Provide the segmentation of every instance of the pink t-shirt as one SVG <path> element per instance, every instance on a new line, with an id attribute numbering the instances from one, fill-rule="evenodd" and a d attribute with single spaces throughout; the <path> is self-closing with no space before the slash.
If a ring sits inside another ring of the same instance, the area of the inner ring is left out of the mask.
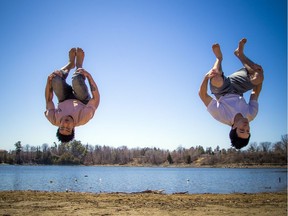
<path id="1" fill-rule="evenodd" d="M 245 100 L 242 96 L 241 96 L 234 94 L 227 94 L 229 95 L 222 96 L 217 100 L 213 99 L 209 104 L 207 107 L 208 112 L 217 120 L 223 123 L 232 126 L 234 123 L 234 118 L 236 114 L 241 113 L 244 117 L 248 119 L 249 122 L 253 120 L 256 116 L 258 112 L 258 102 L 255 100 L 250 100 L 248 105 Z"/>
<path id="2" fill-rule="evenodd" d="M 50 108 L 45 111 L 45 115 L 46 117 L 52 124 L 56 126 L 60 126 L 60 121 L 63 116 L 67 116 L 68 115 L 72 116 L 74 120 L 75 126 L 78 126 L 86 124 L 90 119 L 92 119 L 97 108 L 93 106 L 88 104 L 86 105 L 79 101 L 80 100 L 72 99 L 68 99 L 58 104 L 58 108 Z"/>

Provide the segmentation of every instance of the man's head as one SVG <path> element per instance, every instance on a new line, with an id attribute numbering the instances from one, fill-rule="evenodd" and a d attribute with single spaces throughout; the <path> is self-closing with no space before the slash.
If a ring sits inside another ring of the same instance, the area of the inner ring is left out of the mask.
<path id="1" fill-rule="evenodd" d="M 237 120 L 232 127 L 230 132 L 229 135 L 231 141 L 232 147 L 233 145 L 236 149 L 240 149 L 248 145 L 250 138 L 250 127 L 249 122 L 247 118 L 242 117 L 238 119 Z"/>
<path id="2" fill-rule="evenodd" d="M 74 126 L 75 128 L 74 122 L 74 118 L 73 120 L 72 116 L 63 116 L 60 121 L 60 125 L 57 131 L 56 135 L 59 141 L 64 142 L 68 142 L 74 139 Z"/>

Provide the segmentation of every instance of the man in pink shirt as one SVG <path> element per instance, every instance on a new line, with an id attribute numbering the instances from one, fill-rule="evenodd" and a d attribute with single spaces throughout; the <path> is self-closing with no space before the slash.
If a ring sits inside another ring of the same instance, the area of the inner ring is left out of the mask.
<path id="1" fill-rule="evenodd" d="M 216 60 L 213 67 L 205 76 L 200 87 L 199 96 L 207 108 L 208 112 L 217 120 L 224 124 L 230 125 L 231 129 L 229 135 L 232 144 L 236 149 L 240 149 L 248 144 L 250 137 L 250 127 L 249 122 L 255 118 L 258 112 L 258 98 L 262 88 L 262 84 L 264 77 L 262 67 L 254 63 L 244 55 L 244 46 L 247 41 L 244 37 L 239 43 L 237 48 L 234 53 L 245 67 L 226 77 L 223 73 L 221 64 L 223 59 L 222 53 L 219 44 L 213 44 L 212 49 L 216 57 Z M 245 100 L 243 94 L 250 90 L 252 90 L 249 102 L 248 104 Z M 210 89 L 216 98 L 212 98 L 207 92 L 207 88 L 209 79 L 210 81 Z"/>
<path id="2" fill-rule="evenodd" d="M 59 141 L 64 142 L 68 142 L 74 139 L 74 127 L 86 124 L 89 120 L 93 118 L 95 112 L 99 105 L 100 99 L 98 88 L 90 73 L 82 68 L 84 59 L 84 51 L 80 48 L 72 48 L 69 52 L 69 63 L 59 70 L 57 70 L 48 76 L 45 91 L 46 107 L 45 116 L 52 124 L 58 127 L 56 135 Z M 66 83 L 66 79 L 71 69 L 75 68 L 76 65 L 76 70 L 73 75 L 72 80 L 72 87 Z M 58 106 L 56 109 L 53 101 L 53 91 L 58 99 Z M 85 83 L 85 78 L 87 78 L 92 96 L 92 99 Z"/>

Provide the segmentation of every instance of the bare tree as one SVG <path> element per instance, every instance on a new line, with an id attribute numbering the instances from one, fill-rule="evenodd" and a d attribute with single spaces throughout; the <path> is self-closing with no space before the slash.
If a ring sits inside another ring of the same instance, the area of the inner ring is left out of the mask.
<path id="1" fill-rule="evenodd" d="M 283 147 L 283 148 L 287 154 L 288 137 L 288 134 L 284 135 L 283 135 L 281 139 L 281 140 Z"/>
<path id="2" fill-rule="evenodd" d="M 271 142 L 261 142 L 260 145 L 262 149 L 263 152 L 269 152 L 271 146 Z"/>
<path id="3" fill-rule="evenodd" d="M 22 148 L 21 141 L 19 141 L 14 144 L 16 149 L 15 150 L 16 154 L 16 158 L 14 159 L 16 159 L 16 163 L 19 164 L 23 163 L 22 162 L 21 155 Z"/>
<path id="4" fill-rule="evenodd" d="M 255 152 L 259 151 L 259 148 L 257 142 L 254 142 L 250 143 L 247 151 L 250 152 Z"/>

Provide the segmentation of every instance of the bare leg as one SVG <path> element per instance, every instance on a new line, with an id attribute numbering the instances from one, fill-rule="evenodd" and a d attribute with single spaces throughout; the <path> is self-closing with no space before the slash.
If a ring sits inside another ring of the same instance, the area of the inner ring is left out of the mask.
<path id="1" fill-rule="evenodd" d="M 216 74 L 210 81 L 212 85 L 219 88 L 220 87 L 223 85 L 223 79 L 222 75 L 223 73 L 221 64 L 223 59 L 222 53 L 219 44 L 213 44 L 212 48 L 214 55 L 215 53 L 216 59 L 216 60 L 211 71 Z"/>
<path id="2" fill-rule="evenodd" d="M 85 55 L 83 50 L 81 48 L 77 48 L 76 53 L 76 66 L 77 70 L 78 68 L 82 68 Z"/>
<path id="3" fill-rule="evenodd" d="M 251 82 L 255 85 L 261 84 L 264 78 L 263 74 L 263 70 L 261 66 L 256 64 L 247 57 L 245 56 L 244 51 L 244 46 L 248 39 L 244 38 L 242 39 L 241 39 L 236 50 L 234 52 L 235 56 L 236 55 L 243 65 L 247 70 L 249 74 Z"/>
<path id="4" fill-rule="evenodd" d="M 69 71 L 75 67 L 75 62 L 76 52 L 76 48 L 71 48 L 69 52 L 69 60 L 67 64 L 60 69 L 64 71 L 67 73 L 69 73 Z"/>
<path id="5" fill-rule="evenodd" d="M 86 105 L 91 98 L 87 87 L 85 83 L 85 76 L 81 74 L 78 70 L 79 70 L 83 67 L 83 63 L 85 55 L 84 51 L 80 48 L 77 48 L 76 53 L 76 70 L 72 78 L 72 85 L 74 93 L 74 94 L 78 100 L 82 101 Z"/>

